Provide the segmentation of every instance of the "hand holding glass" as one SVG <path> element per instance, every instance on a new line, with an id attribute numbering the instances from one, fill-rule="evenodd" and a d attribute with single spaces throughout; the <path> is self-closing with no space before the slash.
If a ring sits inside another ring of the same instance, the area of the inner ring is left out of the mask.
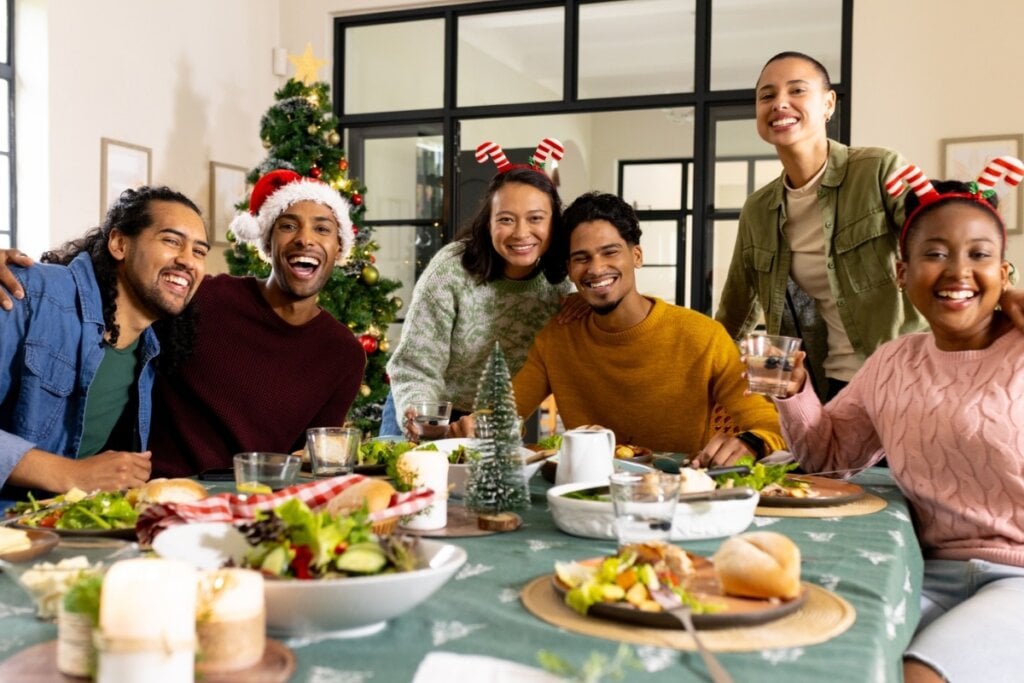
<path id="1" fill-rule="evenodd" d="M 746 337 L 743 348 L 746 358 L 748 383 L 750 392 L 770 396 L 783 397 L 787 395 L 790 378 L 795 362 L 795 354 L 800 349 L 801 339 L 776 335 L 752 334 Z"/>
<path id="2" fill-rule="evenodd" d="M 427 441 L 445 438 L 447 434 L 452 406 L 451 402 L 437 401 L 415 401 L 409 406 L 412 414 L 411 435 L 414 441 Z"/>
<path id="3" fill-rule="evenodd" d="M 646 473 L 618 472 L 611 475 L 609 479 L 615 518 L 615 529 L 620 546 L 628 544 L 670 540 L 674 516 L 679 493 L 680 475 L 657 472 Z"/>
<path id="4" fill-rule="evenodd" d="M 346 474 L 352 471 L 357 461 L 362 434 L 358 428 L 329 427 L 307 429 L 307 450 L 309 454 L 312 474 L 316 477 Z"/>

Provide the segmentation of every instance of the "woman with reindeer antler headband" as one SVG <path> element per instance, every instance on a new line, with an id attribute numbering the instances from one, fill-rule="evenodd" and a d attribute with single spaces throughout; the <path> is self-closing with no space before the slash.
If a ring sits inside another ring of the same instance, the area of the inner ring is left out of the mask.
<path id="1" fill-rule="evenodd" d="M 716 316 L 734 338 L 741 339 L 764 316 L 767 332 L 802 337 L 816 388 L 825 401 L 835 395 L 879 345 L 904 333 L 923 329 L 922 319 L 896 287 L 897 238 L 904 214 L 903 199 L 885 194 L 885 178 L 904 163 L 897 153 L 889 149 L 848 147 L 827 137 L 826 125 L 835 110 L 836 98 L 826 68 L 810 56 L 795 52 L 782 52 L 765 63 L 756 85 L 756 123 L 760 137 L 774 146 L 784 169 L 781 176 L 749 197 L 742 210 L 737 240 Z M 1024 329 L 1024 293 L 1009 291 L 1002 304 Z"/>
<path id="2" fill-rule="evenodd" d="M 416 284 L 400 341 L 387 366 L 392 388 L 382 419 L 381 435 L 400 435 L 404 430 L 395 413 L 405 416 L 409 405 L 415 400 L 450 401 L 453 406 L 452 422 L 472 410 L 479 378 L 495 342 L 499 340 L 513 375 L 523 364 L 534 335 L 559 309 L 572 287 L 566 279 L 566 259 L 550 248 L 558 242 L 553 238 L 561 229 L 561 202 L 556 187 L 540 165 L 549 157 L 558 161 L 565 152 L 558 140 L 544 138 L 528 164 L 511 164 L 498 144 L 486 142 L 477 147 L 476 160 L 484 164 L 493 159 L 499 171 L 490 183 L 477 214 L 453 241 L 435 255 Z"/>
<path id="3" fill-rule="evenodd" d="M 911 186 L 906 202 L 907 215 L 899 238 L 898 285 L 929 324 L 932 331 L 905 335 L 880 346 L 835 399 L 823 406 L 807 382 L 802 352 L 795 365 L 787 398 L 776 400 L 785 438 L 806 472 L 855 470 L 874 464 L 885 453 L 894 478 L 913 508 L 917 532 L 925 558 L 920 624 L 904 656 L 905 681 L 996 681 L 1024 670 L 1024 651 L 1019 647 L 1020 615 L 1024 610 L 1024 335 L 997 306 L 1009 284 L 1005 228 L 991 187 L 1001 179 L 1014 186 L 1024 180 L 1024 163 L 1010 156 L 993 160 L 974 183 L 934 182 L 913 165 L 898 169 L 888 178 L 887 191 L 895 197 Z"/>

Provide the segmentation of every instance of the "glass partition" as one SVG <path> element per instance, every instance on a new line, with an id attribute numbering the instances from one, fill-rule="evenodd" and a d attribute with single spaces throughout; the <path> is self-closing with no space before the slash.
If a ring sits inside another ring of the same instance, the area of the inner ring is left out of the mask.
<path id="1" fill-rule="evenodd" d="M 347 27 L 345 31 L 345 45 L 344 114 L 350 114 L 440 108 L 443 104 L 444 82 L 444 19 L 439 19 L 422 20 Z"/>

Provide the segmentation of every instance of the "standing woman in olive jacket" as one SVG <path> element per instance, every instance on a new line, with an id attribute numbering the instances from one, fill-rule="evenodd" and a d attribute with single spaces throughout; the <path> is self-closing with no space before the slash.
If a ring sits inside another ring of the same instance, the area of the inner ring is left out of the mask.
<path id="1" fill-rule="evenodd" d="M 812 57 L 796 52 L 783 52 L 768 60 L 756 84 L 756 120 L 759 137 L 775 146 L 784 174 L 750 196 L 742 208 L 736 245 L 716 316 L 734 338 L 740 339 L 760 320 L 762 309 L 768 334 L 787 334 L 802 337 L 817 392 L 826 400 L 838 393 L 877 346 L 902 334 L 925 328 L 925 323 L 897 286 L 895 270 L 899 233 L 904 217 L 903 200 L 888 196 L 884 180 L 905 163 L 899 154 L 889 149 L 848 147 L 828 138 L 825 128 L 835 109 L 836 95 L 824 66 Z M 1024 292 L 1007 291 L 1001 302 L 1016 324 L 1024 329 Z"/>

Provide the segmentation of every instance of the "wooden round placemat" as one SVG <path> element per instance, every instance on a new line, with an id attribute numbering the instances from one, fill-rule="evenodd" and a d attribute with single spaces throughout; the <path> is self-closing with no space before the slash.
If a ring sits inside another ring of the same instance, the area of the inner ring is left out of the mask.
<path id="1" fill-rule="evenodd" d="M 28 647 L 0 663 L 0 681 L 17 681 L 21 683 L 79 683 L 89 679 L 65 675 L 57 669 L 56 640 L 51 640 Z M 294 672 L 296 664 L 294 653 L 281 642 L 267 638 L 263 659 L 252 667 L 237 671 L 218 673 L 196 673 L 196 680 L 205 683 L 284 683 L 290 679 Z"/>
<path id="2" fill-rule="evenodd" d="M 430 538 L 451 538 L 483 536 L 507 532 L 492 530 L 487 530 L 479 528 L 476 514 L 469 511 L 463 505 L 452 505 L 449 501 L 446 526 L 440 529 L 428 530 L 422 530 L 410 529 L 399 526 L 397 533 L 413 535 Z M 520 517 L 518 527 L 522 522 Z"/>
<path id="3" fill-rule="evenodd" d="M 803 586 L 808 593 L 806 603 L 795 613 L 757 626 L 704 630 L 700 632 L 701 640 L 709 650 L 719 652 L 741 652 L 812 645 L 824 642 L 841 634 L 853 624 L 856 618 L 856 612 L 852 605 L 838 595 L 804 581 Z M 530 582 L 521 593 L 522 602 L 528 611 L 545 622 L 572 632 L 615 641 L 692 651 L 697 650 L 693 640 L 684 630 L 647 628 L 581 615 L 566 605 L 553 587 L 551 575 L 544 575 Z"/>
<path id="4" fill-rule="evenodd" d="M 830 506 L 810 507 L 800 507 L 758 506 L 755 510 L 755 515 L 762 517 L 813 518 L 839 517 L 869 515 L 883 510 L 887 505 L 887 500 L 869 493 L 865 493 L 861 498 L 844 504 Z"/>

